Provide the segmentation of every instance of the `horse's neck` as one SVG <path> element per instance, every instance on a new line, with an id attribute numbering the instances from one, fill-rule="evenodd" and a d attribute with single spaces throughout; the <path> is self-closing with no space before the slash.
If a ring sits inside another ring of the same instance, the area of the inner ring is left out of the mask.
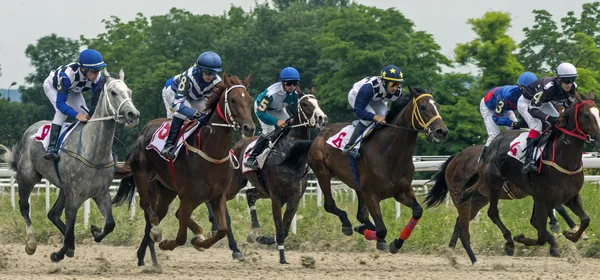
<path id="1" fill-rule="evenodd" d="M 288 137 L 292 137 L 295 139 L 308 140 L 309 136 L 309 127 L 307 126 L 301 126 L 293 128 L 292 128 L 288 136 Z M 295 116 L 294 120 L 292 124 L 292 125 L 301 124 L 300 116 Z"/>
<path id="2" fill-rule="evenodd" d="M 554 153 L 554 161 L 561 166 L 568 169 L 574 169 L 579 167 L 581 163 L 581 157 L 584 151 L 584 141 L 580 139 L 563 134 L 556 138 L 556 143 L 554 143 L 555 139 L 553 136 L 549 141 L 546 146 L 547 154 L 550 157 L 545 160 L 552 160 L 552 153 Z M 567 129 L 572 130 L 573 128 Z M 554 147 L 552 146 L 557 145 Z"/>
<path id="3" fill-rule="evenodd" d="M 112 147 L 116 124 L 116 123 L 113 119 L 100 121 L 88 122 L 82 128 L 81 142 L 82 147 L 88 147 L 94 153 L 95 157 L 100 157 L 108 155 L 112 155 Z M 102 92 L 94 113 L 93 118 L 97 118 L 110 117 L 109 113 L 106 110 L 107 106 L 104 102 L 108 102 L 104 96 L 105 92 Z M 79 137 L 75 134 L 70 137 Z"/>
<path id="4" fill-rule="evenodd" d="M 374 134 L 373 141 L 379 143 L 379 145 L 387 145 L 387 147 L 383 154 L 385 155 L 390 163 L 392 168 L 396 165 L 408 161 L 412 161 L 412 154 L 416 144 L 416 140 L 418 135 L 417 131 L 406 130 L 392 127 L 384 127 Z M 404 128 L 413 129 L 411 121 L 413 107 L 412 102 L 405 107 L 401 113 L 392 120 L 391 124 Z"/>
<path id="5" fill-rule="evenodd" d="M 201 149 L 205 152 L 210 156 L 219 158 L 225 156 L 228 152 L 230 148 L 233 137 L 233 128 L 228 127 L 214 126 L 207 127 L 201 127 L 202 130 L 200 135 L 200 139 Z M 220 124 L 226 124 L 226 122 L 221 118 L 217 112 L 214 112 L 209 120 L 209 124 L 217 123 Z M 192 140 L 194 146 L 198 145 L 197 141 L 199 140 L 195 136 Z M 220 104 L 216 105 L 220 107 Z"/>

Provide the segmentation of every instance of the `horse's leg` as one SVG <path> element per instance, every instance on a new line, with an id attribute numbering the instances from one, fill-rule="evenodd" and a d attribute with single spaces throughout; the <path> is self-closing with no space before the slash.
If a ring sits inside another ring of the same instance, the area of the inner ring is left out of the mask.
<path id="1" fill-rule="evenodd" d="M 178 232 L 175 240 L 164 240 L 159 243 L 159 248 L 162 250 L 172 250 L 177 247 L 184 245 L 187 239 L 187 233 L 188 225 L 191 219 L 191 215 L 193 211 L 198 204 L 192 202 L 185 198 L 180 198 L 180 204 L 176 216 L 179 220 Z M 160 204 L 164 207 L 169 207 L 162 204 Z M 159 207 L 158 203 L 156 207 Z"/>
<path id="2" fill-rule="evenodd" d="M 153 207 L 155 201 L 150 193 L 150 188 L 156 185 L 153 183 L 149 183 L 147 179 L 147 172 L 143 170 L 134 172 L 134 180 L 139 196 L 140 202 L 140 207 L 144 212 L 148 214 L 152 226 L 150 230 L 150 238 L 155 242 L 160 242 L 162 238 L 162 231 L 159 226 L 159 221 L 158 217 L 155 213 Z"/>
<path id="3" fill-rule="evenodd" d="M 137 251 L 138 262 L 138 266 L 144 266 L 145 264 L 144 260 L 145 256 L 145 252 L 148 247 L 150 248 L 153 265 L 158 265 L 157 261 L 155 260 L 156 256 L 154 250 L 154 243 L 150 237 L 150 231 L 152 227 L 148 213 L 144 213 L 144 217 L 146 222 L 144 231 L 144 235 Z"/>
<path id="4" fill-rule="evenodd" d="M 66 227 L 65 223 L 61 220 L 62 212 L 64 210 L 65 204 L 65 196 L 64 192 L 60 191 L 58 197 L 53 206 L 50 210 L 47 215 L 48 219 L 57 227 L 63 236 L 65 235 Z"/>
<path id="5" fill-rule="evenodd" d="M 320 188 L 324 197 L 324 209 L 329 213 L 336 215 L 340 220 L 342 224 L 342 233 L 348 236 L 352 235 L 353 231 L 352 229 L 352 225 L 347 216 L 346 212 L 338 208 L 332 195 L 330 179 L 330 174 L 324 174 L 320 171 L 316 176 L 319 183 Z"/>
<path id="6" fill-rule="evenodd" d="M 355 227 L 354 230 L 362 235 L 364 235 L 364 231 L 367 230 L 375 231 L 376 230 L 375 226 L 371 221 L 369 218 L 369 212 L 364 201 L 364 199 L 362 195 L 362 192 L 358 191 L 356 191 L 356 193 L 358 200 L 357 219 L 361 224 Z"/>
<path id="7" fill-rule="evenodd" d="M 247 238 L 247 242 L 251 243 L 255 242 L 256 238 L 260 235 L 260 226 L 257 215 L 255 203 L 259 199 L 258 192 L 258 188 L 251 188 L 246 191 L 246 197 L 248 205 L 251 218 L 252 228 L 248 233 Z"/>
<path id="8" fill-rule="evenodd" d="M 488 211 L 488 215 L 490 219 L 494 222 L 501 231 L 506 241 L 505 246 L 505 253 L 511 257 L 514 253 L 514 243 L 512 239 L 512 233 L 506 227 L 501 220 L 499 215 L 498 204 L 500 193 L 501 186 L 493 186 L 489 185 L 489 192 L 490 196 L 489 197 L 490 205 Z"/>
<path id="9" fill-rule="evenodd" d="M 77 212 L 79 208 L 85 199 L 71 196 L 67 192 L 65 199 L 66 201 L 65 206 L 66 228 L 63 246 L 58 252 L 51 253 L 50 258 L 52 262 L 58 262 L 65 258 L 63 256 L 73 257 L 75 248 L 74 241 L 75 241 L 74 230 L 76 219 Z"/>
<path id="10" fill-rule="evenodd" d="M 209 202 L 207 201 L 205 204 L 207 208 L 209 217 L 209 221 L 211 224 L 211 236 L 216 234 L 217 228 L 217 226 L 212 208 Z"/>
<path id="11" fill-rule="evenodd" d="M 91 225 L 91 232 L 94 237 L 95 242 L 101 242 L 103 239 L 105 237 L 113 231 L 115 227 L 115 223 L 114 218 L 112 212 L 112 206 L 110 194 L 108 190 L 103 194 L 101 194 L 93 198 L 98 207 L 101 213 L 105 219 L 105 224 L 103 229 L 101 229 L 95 225 Z"/>
<path id="12" fill-rule="evenodd" d="M 33 255 L 37 248 L 37 243 L 35 237 L 35 235 L 30 216 L 30 208 L 29 197 L 34 187 L 36 182 L 30 181 L 25 179 L 23 175 L 18 174 L 16 179 L 18 187 L 19 197 L 19 208 L 21 214 L 25 220 L 26 224 L 27 240 L 25 250 L 28 255 Z"/>
<path id="13" fill-rule="evenodd" d="M 514 240 L 527 246 L 532 246 L 536 245 L 540 246 L 545 244 L 546 242 L 550 242 L 550 254 L 557 257 L 561 255 L 558 252 L 556 243 L 552 235 L 547 231 L 546 226 L 548 218 L 549 211 L 551 211 L 543 200 L 534 198 L 534 208 L 530 222 L 536 229 L 538 233 L 538 238 L 536 239 L 527 238 L 522 234 L 514 237 Z"/>
<path id="14" fill-rule="evenodd" d="M 558 225 L 558 221 L 553 211 L 551 209 L 548 213 L 549 221 L 550 219 L 549 224 L 551 231 L 555 232 L 559 232 L 560 230 L 560 226 Z M 560 208 L 561 206 L 564 210 L 564 208 L 561 204 Z"/>
<path id="15" fill-rule="evenodd" d="M 570 208 L 573 213 L 577 215 L 580 219 L 580 228 L 575 232 L 564 231 L 563 234 L 566 238 L 573 242 L 577 242 L 580 238 L 589 225 L 590 221 L 590 217 L 587 214 L 583 208 L 583 206 L 580 195 L 578 194 L 570 200 L 565 203 L 566 206 Z"/>
<path id="16" fill-rule="evenodd" d="M 365 204 L 375 223 L 376 230 L 374 231 L 368 229 L 364 230 L 363 234 L 366 240 L 377 240 L 376 248 L 379 250 L 385 251 L 387 247 L 386 243 L 385 238 L 387 234 L 387 230 L 383 221 L 381 210 L 379 205 L 380 201 L 379 197 L 374 194 L 364 198 Z"/>
<path id="17" fill-rule="evenodd" d="M 239 249 L 233 233 L 231 225 L 231 219 L 228 210 L 226 210 L 226 220 L 228 229 L 227 233 L 228 245 L 232 252 L 232 256 L 234 260 L 244 260 L 243 253 Z M 218 227 L 214 215 L 214 213 L 210 204 L 211 203 L 205 202 L 209 213 L 209 219 L 212 225 L 211 230 L 211 235 L 216 235 Z M 193 223 L 193 221 L 190 222 Z M 255 214 L 256 216 L 256 211 Z"/>
<path id="18" fill-rule="evenodd" d="M 280 264 L 288 264 L 285 258 L 284 249 L 284 244 L 285 236 L 284 227 L 282 219 L 282 213 L 281 213 L 283 205 L 279 198 L 275 197 L 271 197 L 273 219 L 276 231 L 276 236 L 275 240 L 278 245 L 279 254 L 280 260 Z M 260 242 L 264 239 L 262 236 L 256 239 L 259 243 L 264 244 L 268 242 Z"/>
<path id="19" fill-rule="evenodd" d="M 405 240 L 407 240 L 416 226 L 423 213 L 423 209 L 420 205 L 416 199 L 413 188 L 409 185 L 408 188 L 403 192 L 398 193 L 395 198 L 399 202 L 412 209 L 413 214 L 409 222 L 401 232 L 400 234 L 400 238 L 393 240 L 390 244 L 390 252 L 393 254 L 397 253 L 402 246 Z M 461 242 L 464 242 L 462 238 L 463 235 L 461 233 Z M 467 221 L 467 233 L 468 231 L 468 219 Z M 465 226 L 462 223 L 461 226 Z"/>
<path id="20" fill-rule="evenodd" d="M 576 227 L 576 225 L 572 218 L 571 218 L 563 205 L 558 205 L 560 206 L 555 207 L 556 210 L 566 222 L 570 229 L 572 229 Z"/>
<path id="21" fill-rule="evenodd" d="M 158 181 L 149 182 L 149 189 L 148 189 L 152 205 L 155 205 L 155 212 L 158 218 L 159 222 L 162 221 L 168 212 L 168 207 L 177 195 L 177 193 L 170 190 L 165 187 Z M 154 245 L 155 243 L 150 237 L 150 232 L 152 228 L 149 215 L 145 213 L 146 224 L 144 237 L 137 252 L 138 260 L 138 266 L 144 266 L 145 251 L 147 247 L 149 249 L 153 266 L 158 266 L 158 262 Z"/>
<path id="22" fill-rule="evenodd" d="M 213 209 L 215 215 L 216 221 L 218 228 L 216 234 L 205 240 L 201 240 L 198 236 L 194 236 L 191 240 L 191 244 L 196 248 L 210 248 L 213 244 L 217 242 L 226 236 L 228 229 L 228 225 L 226 219 L 227 206 L 226 201 L 226 194 L 223 194 L 216 199 L 211 201 L 211 205 Z M 183 216 L 180 216 L 180 227 L 182 220 Z M 189 215 L 188 218 L 189 221 Z"/>

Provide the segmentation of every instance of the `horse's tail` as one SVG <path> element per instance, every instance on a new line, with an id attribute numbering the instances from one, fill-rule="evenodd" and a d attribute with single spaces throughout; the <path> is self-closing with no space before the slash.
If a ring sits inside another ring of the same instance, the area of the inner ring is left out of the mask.
<path id="1" fill-rule="evenodd" d="M 13 151 L 7 147 L 3 145 L 0 144 L 0 149 L 6 150 L 3 156 L 2 157 L 4 161 L 8 164 L 9 168 L 15 171 L 16 171 L 16 162 L 15 157 L 13 153 L 16 149 L 16 145 L 14 148 L 13 146 Z"/>
<path id="2" fill-rule="evenodd" d="M 124 178 L 122 178 L 116 194 L 112 201 L 112 205 L 120 205 L 127 201 L 130 208 L 135 194 L 136 188 L 133 176 L 131 175 Z"/>
<path id="3" fill-rule="evenodd" d="M 114 177 L 116 179 L 122 179 L 126 177 L 131 176 L 132 174 L 130 163 L 131 161 L 132 151 L 130 151 L 130 152 L 126 157 L 126 159 L 122 165 L 116 165 Z"/>
<path id="4" fill-rule="evenodd" d="M 463 190 L 459 200 L 459 205 L 462 204 L 467 201 L 475 194 L 479 193 L 478 187 L 479 185 L 479 181 L 481 177 L 479 173 L 479 172 L 476 171 L 466 182 L 463 187 Z"/>
<path id="5" fill-rule="evenodd" d="M 298 170 L 302 168 L 306 162 L 308 154 L 308 151 L 313 141 L 311 140 L 299 140 L 291 147 L 287 155 L 284 159 L 279 165 L 285 167 L 290 168 L 294 170 Z"/>
<path id="6" fill-rule="evenodd" d="M 435 181 L 434 185 L 426 195 L 424 202 L 427 208 L 433 207 L 438 205 L 442 203 L 445 199 L 447 195 L 448 191 L 448 186 L 445 177 L 447 167 L 456 155 L 456 154 L 450 157 L 442 164 L 441 169 L 432 177 Z"/>

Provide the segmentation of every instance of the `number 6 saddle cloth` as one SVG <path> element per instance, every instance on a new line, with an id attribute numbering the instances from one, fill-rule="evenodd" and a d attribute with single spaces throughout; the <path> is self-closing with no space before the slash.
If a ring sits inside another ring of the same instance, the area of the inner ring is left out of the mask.
<path id="1" fill-rule="evenodd" d="M 329 145 L 340 150 L 343 150 L 350 138 L 354 130 L 354 125 L 351 124 L 344 127 L 337 133 L 329 138 L 326 142 Z M 377 127 L 375 121 L 367 127 L 361 136 L 355 142 L 354 149 L 359 150 L 362 142 L 366 137 L 372 133 L 375 127 Z"/>
<path id="2" fill-rule="evenodd" d="M 153 133 L 152 138 L 149 144 L 146 148 L 148 150 L 154 149 L 160 156 L 160 152 L 165 145 L 167 137 L 169 133 L 171 123 L 171 119 L 163 122 L 159 128 Z M 183 135 L 180 134 L 177 140 L 176 146 L 175 157 L 175 161 L 184 141 L 194 132 L 199 125 L 198 121 L 190 125 L 183 125 L 182 128 L 184 130 Z M 169 161 L 169 160 L 161 155 L 164 160 Z"/>

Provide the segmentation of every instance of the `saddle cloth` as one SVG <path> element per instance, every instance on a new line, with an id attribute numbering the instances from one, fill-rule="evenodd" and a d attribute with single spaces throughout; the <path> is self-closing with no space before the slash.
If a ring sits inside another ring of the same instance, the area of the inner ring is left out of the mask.
<path id="1" fill-rule="evenodd" d="M 159 128 L 153 133 L 152 138 L 149 144 L 146 148 L 148 150 L 154 149 L 160 156 L 160 152 L 163 148 L 166 142 L 166 139 L 169 133 L 171 122 L 170 120 L 163 122 Z M 186 125 L 182 126 L 182 129 L 186 129 L 182 135 L 178 139 L 176 144 L 175 159 L 176 160 L 178 154 L 184 142 L 196 129 L 200 125 L 196 121 L 191 127 Z M 161 155 L 164 160 L 169 161 L 169 160 Z"/>
<path id="2" fill-rule="evenodd" d="M 51 124 L 49 123 L 38 128 L 38 130 L 35 134 L 30 136 L 38 142 L 41 142 L 45 150 L 47 151 L 50 139 L 48 136 L 50 133 L 51 128 Z M 64 122 L 62 127 L 59 139 L 57 143 L 57 148 L 59 148 L 67 137 L 69 136 L 76 126 L 78 126 L 79 122 L 75 123 L 72 128 L 70 127 L 71 123 Z"/>
<path id="3" fill-rule="evenodd" d="M 249 157 L 258 139 L 259 138 L 257 138 L 248 145 L 245 150 L 243 154 L 242 162 L 241 167 L 242 165 L 242 173 L 244 173 L 252 171 L 256 171 L 257 169 L 248 168 L 246 165 L 247 160 Z M 271 149 L 270 150 L 269 146 L 274 145 L 270 143 L 257 157 L 256 159 L 258 164 L 258 169 L 262 169 L 269 153 Z"/>
<path id="4" fill-rule="evenodd" d="M 346 145 L 349 141 L 352 134 L 354 130 L 354 125 L 348 125 L 343 128 L 337 133 L 329 138 L 326 142 L 329 145 L 342 151 Z M 373 122 L 366 128 L 361 137 L 356 140 L 354 148 L 359 151 L 363 139 L 367 137 L 374 129 L 377 123 Z"/>
<path id="5" fill-rule="evenodd" d="M 508 152 L 508 155 L 518 160 L 522 163 L 524 162 L 525 154 L 525 150 L 527 143 L 527 137 L 529 132 L 522 133 L 510 143 L 510 148 Z M 542 145 L 542 147 L 537 147 L 535 152 L 533 156 L 534 160 L 538 160 L 542 153 L 545 145 Z"/>

